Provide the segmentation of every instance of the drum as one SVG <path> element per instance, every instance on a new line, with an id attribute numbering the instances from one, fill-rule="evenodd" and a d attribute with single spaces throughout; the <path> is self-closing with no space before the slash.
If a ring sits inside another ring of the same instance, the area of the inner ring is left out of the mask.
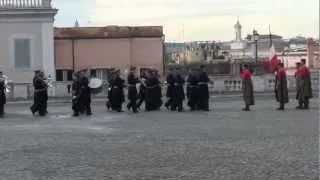
<path id="1" fill-rule="evenodd" d="M 103 88 L 102 84 L 103 86 L 102 80 L 101 80 L 97 78 L 91 78 L 89 84 L 90 89 L 91 87 L 91 93 L 93 94 L 97 94 L 101 92 Z"/>

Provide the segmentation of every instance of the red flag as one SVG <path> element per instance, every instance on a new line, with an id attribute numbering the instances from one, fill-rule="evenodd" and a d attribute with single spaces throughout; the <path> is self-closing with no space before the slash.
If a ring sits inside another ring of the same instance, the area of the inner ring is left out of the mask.
<path id="1" fill-rule="evenodd" d="M 272 58 L 270 60 L 270 64 L 271 70 L 275 70 L 280 62 L 277 56 L 278 55 L 276 55 L 272 56 Z"/>

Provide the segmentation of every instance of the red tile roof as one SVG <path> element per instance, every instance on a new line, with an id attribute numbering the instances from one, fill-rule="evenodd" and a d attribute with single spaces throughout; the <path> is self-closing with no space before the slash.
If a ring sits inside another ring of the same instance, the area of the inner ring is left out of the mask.
<path id="1" fill-rule="evenodd" d="M 131 38 L 138 37 L 162 37 L 163 35 L 163 27 L 161 26 L 139 26 L 135 27 L 123 26 L 107 26 L 105 27 L 83 27 L 61 28 L 54 28 L 54 35 L 55 39 L 82 39 L 103 38 L 128 38 L 133 37 Z"/>

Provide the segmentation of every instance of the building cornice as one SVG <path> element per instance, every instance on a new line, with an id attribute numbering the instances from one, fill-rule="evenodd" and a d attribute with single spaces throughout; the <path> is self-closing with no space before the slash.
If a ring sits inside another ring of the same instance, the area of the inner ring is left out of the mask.
<path id="1" fill-rule="evenodd" d="M 0 18 L 4 18 L 8 19 L 9 18 L 26 18 L 45 17 L 53 17 L 57 14 L 58 10 L 57 9 L 49 8 L 29 8 L 11 9 L 1 9 L 0 7 Z"/>

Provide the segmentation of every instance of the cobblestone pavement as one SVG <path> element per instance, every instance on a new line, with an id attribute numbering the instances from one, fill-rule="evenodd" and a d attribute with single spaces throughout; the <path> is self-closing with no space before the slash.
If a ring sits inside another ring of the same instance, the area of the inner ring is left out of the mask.
<path id="1" fill-rule="evenodd" d="M 169 179 L 188 180 L 278 180 L 282 179 L 297 180 L 318 179 L 319 130 L 317 101 L 313 100 L 311 111 L 299 111 L 294 109 L 295 102 L 291 103 L 285 113 L 274 110 L 277 105 L 272 99 L 257 99 L 257 105 L 252 112 L 241 112 L 243 104 L 241 99 L 231 99 L 224 101 L 216 101 L 212 112 L 192 112 L 179 113 L 166 111 L 134 114 L 127 112 L 121 114 L 106 112 L 102 103 L 93 104 L 94 116 L 75 118 L 70 116 L 70 104 L 49 104 L 50 115 L 46 118 L 33 117 L 24 105 L 10 105 L 6 107 L 7 117 L 0 120 L 0 180 L 96 180 L 112 179 L 121 180 L 165 180 Z"/>

